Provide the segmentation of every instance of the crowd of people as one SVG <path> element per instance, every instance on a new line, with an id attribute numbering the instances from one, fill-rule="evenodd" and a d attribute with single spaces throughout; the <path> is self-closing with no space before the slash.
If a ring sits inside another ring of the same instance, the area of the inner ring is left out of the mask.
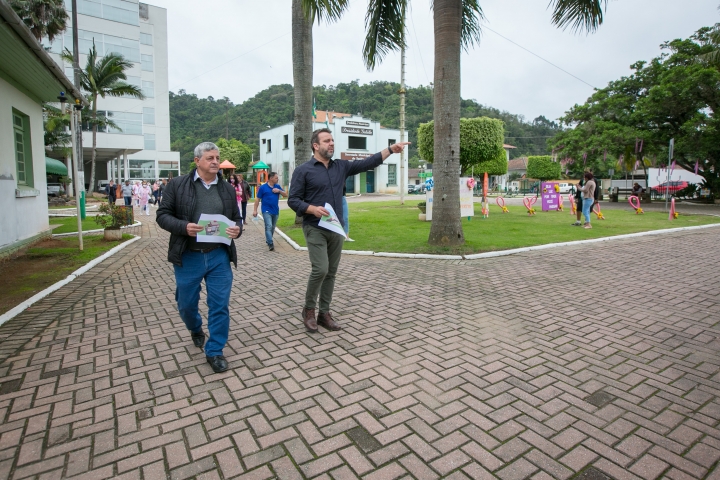
<path id="1" fill-rule="evenodd" d="M 146 180 L 132 182 L 128 180 L 121 184 L 119 190 L 124 202 L 125 207 L 134 205 L 142 210 L 140 214 L 150 215 L 151 205 L 159 206 L 162 199 L 163 193 L 168 183 L 168 179 L 157 180 L 151 183 Z M 108 201 L 112 204 L 116 204 L 118 188 L 111 179 L 105 189 L 105 192 L 108 196 Z"/>

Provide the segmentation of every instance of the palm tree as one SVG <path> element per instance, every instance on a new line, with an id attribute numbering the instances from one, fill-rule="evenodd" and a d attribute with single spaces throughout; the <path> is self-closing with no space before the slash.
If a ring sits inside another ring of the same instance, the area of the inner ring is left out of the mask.
<path id="1" fill-rule="evenodd" d="M 12 8 L 29 28 L 39 42 L 45 35 L 52 42 L 55 37 L 65 31 L 68 17 L 63 0 L 9 0 Z"/>
<path id="2" fill-rule="evenodd" d="M 464 244 L 464 238 L 459 211 L 459 174 L 460 60 L 461 48 L 468 48 L 479 40 L 480 26 L 483 14 L 478 0 L 433 0 L 435 48 L 434 89 L 434 161 L 435 200 L 429 241 L 430 245 L 454 246 Z M 408 0 L 369 0 L 366 21 L 367 32 L 363 53 L 367 68 L 372 70 L 389 51 L 399 50 L 405 41 L 403 33 L 403 14 L 406 10 Z M 551 0 L 550 4 L 553 8 L 552 23 L 561 28 L 569 27 L 576 31 L 585 30 L 589 32 L 595 30 L 603 21 L 603 7 L 607 8 L 607 0 Z M 317 9 L 330 3 L 339 4 L 330 0 L 303 0 L 304 6 Z"/>
<path id="3" fill-rule="evenodd" d="M 109 53 L 99 59 L 94 42 L 89 52 L 85 68 L 80 73 L 81 88 L 87 93 L 92 109 L 90 123 L 92 131 L 92 146 L 91 173 L 89 187 L 89 192 L 92 192 L 95 181 L 98 126 L 109 126 L 117 128 L 110 120 L 104 117 L 98 119 L 97 110 L 97 102 L 99 96 L 103 98 L 107 96 L 116 97 L 129 96 L 141 99 L 145 98 L 138 87 L 124 82 L 127 78 L 125 71 L 132 67 L 132 63 L 124 59 L 121 54 Z M 64 61 L 72 63 L 72 54 L 67 48 L 62 56 Z"/>

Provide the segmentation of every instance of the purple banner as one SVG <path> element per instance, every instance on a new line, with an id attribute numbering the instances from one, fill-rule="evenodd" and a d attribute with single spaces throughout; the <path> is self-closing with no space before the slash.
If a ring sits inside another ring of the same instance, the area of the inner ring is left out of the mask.
<path id="1" fill-rule="evenodd" d="M 542 203 L 542 211 L 550 211 L 558 209 L 559 199 L 560 195 L 556 189 L 557 186 L 559 189 L 559 184 L 554 182 L 543 182 L 541 187 Z"/>

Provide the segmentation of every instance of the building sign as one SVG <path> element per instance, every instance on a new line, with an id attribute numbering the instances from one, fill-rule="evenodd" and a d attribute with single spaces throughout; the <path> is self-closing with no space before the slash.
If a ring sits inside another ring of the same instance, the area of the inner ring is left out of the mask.
<path id="1" fill-rule="evenodd" d="M 367 135 L 373 135 L 373 129 L 365 128 L 345 127 L 341 127 L 341 132 L 344 133 L 354 134 Z"/>
<path id="2" fill-rule="evenodd" d="M 347 124 L 345 125 L 350 125 L 364 127 L 369 127 L 370 125 L 370 123 L 369 122 L 365 122 L 351 121 L 349 120 L 345 122 Z"/>
<path id="3" fill-rule="evenodd" d="M 340 158 L 343 160 L 348 160 L 352 161 L 357 160 L 361 160 L 366 158 L 370 156 L 368 153 L 354 152 L 341 152 L 341 154 Z"/>

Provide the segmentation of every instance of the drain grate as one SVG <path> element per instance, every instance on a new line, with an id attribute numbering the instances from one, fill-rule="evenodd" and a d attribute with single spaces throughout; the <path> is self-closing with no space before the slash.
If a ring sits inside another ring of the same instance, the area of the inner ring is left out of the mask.
<path id="1" fill-rule="evenodd" d="M 601 408 L 611 402 L 615 397 L 606 392 L 602 391 L 598 391 L 589 396 L 585 398 L 585 401 L 599 408 Z"/>

